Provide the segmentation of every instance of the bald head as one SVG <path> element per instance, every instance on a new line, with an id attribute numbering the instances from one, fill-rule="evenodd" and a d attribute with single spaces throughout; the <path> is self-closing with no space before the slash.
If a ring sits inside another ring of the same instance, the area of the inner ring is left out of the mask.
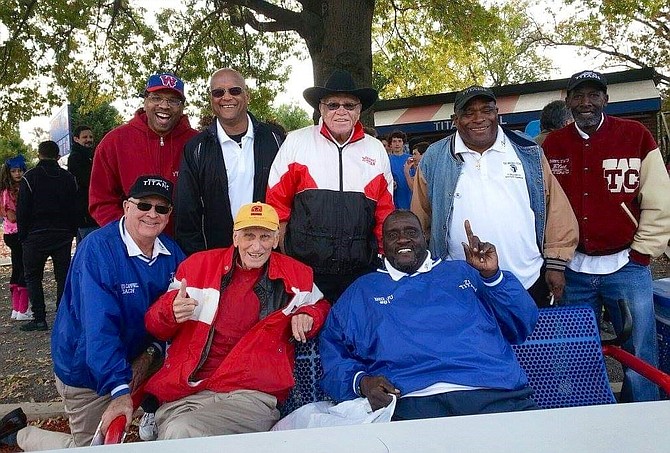
<path id="1" fill-rule="evenodd" d="M 213 112 L 217 118 L 219 123 L 228 135 L 233 135 L 244 134 L 249 126 L 247 113 L 249 97 L 245 81 L 240 73 L 230 68 L 222 68 L 213 73 L 210 80 L 210 100 Z"/>
<path id="2" fill-rule="evenodd" d="M 222 68 L 215 71 L 210 77 L 210 89 L 215 89 L 216 88 L 215 84 L 218 80 L 225 79 L 235 82 L 236 86 L 246 89 L 246 85 L 244 77 L 237 71 L 233 69 L 229 68 Z"/>

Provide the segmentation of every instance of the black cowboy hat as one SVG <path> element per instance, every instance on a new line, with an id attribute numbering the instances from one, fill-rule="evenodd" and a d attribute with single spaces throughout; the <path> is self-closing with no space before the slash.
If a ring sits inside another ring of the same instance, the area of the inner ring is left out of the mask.
<path id="1" fill-rule="evenodd" d="M 315 86 L 307 89 L 303 92 L 303 96 L 308 103 L 315 109 L 319 109 L 319 102 L 326 96 L 332 94 L 348 94 L 357 97 L 360 101 L 362 105 L 361 111 L 363 111 L 371 107 L 378 98 L 378 92 L 371 88 L 357 88 L 352 76 L 348 71 L 338 69 L 333 72 L 328 79 L 324 87 Z"/>

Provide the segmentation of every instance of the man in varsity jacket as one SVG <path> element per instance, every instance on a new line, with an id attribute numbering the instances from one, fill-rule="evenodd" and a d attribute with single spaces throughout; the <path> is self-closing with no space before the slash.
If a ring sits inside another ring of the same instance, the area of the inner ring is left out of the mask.
<path id="1" fill-rule="evenodd" d="M 633 318 L 632 337 L 625 346 L 639 357 L 654 366 L 658 364 L 654 311 L 649 263 L 651 257 L 660 255 L 664 251 L 670 235 L 670 181 L 664 167 L 661 154 L 649 130 L 638 122 L 609 116 L 603 112 L 608 103 L 607 82 L 602 74 L 592 71 L 583 71 L 573 75 L 568 83 L 566 100 L 576 122 L 549 134 L 543 145 L 551 169 L 567 195 L 579 223 L 579 245 L 565 272 L 566 284 L 562 304 L 590 304 L 599 315 L 603 303 L 612 314 L 615 329 L 620 331 L 621 321 L 616 303 L 621 298 L 627 302 Z M 629 369 L 625 375 L 622 396 L 625 401 L 642 401 L 659 399 L 657 387 Z"/>

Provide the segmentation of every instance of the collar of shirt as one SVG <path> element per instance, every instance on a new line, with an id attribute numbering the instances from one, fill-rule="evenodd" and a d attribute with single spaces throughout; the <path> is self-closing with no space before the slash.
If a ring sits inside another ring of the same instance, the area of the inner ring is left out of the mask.
<path id="1" fill-rule="evenodd" d="M 427 250 L 427 254 L 426 258 L 420 267 L 411 275 L 394 268 L 385 257 L 384 260 L 385 269 L 380 269 L 380 271 L 388 273 L 391 278 L 395 281 L 399 281 L 402 277 L 408 276 L 412 277 L 420 274 L 429 272 L 434 267 L 441 262 L 442 259 L 432 260 L 431 256 L 430 251 Z"/>
<path id="2" fill-rule="evenodd" d="M 590 138 L 591 137 L 579 128 L 576 122 L 574 122 L 575 127 L 579 135 L 585 140 Z M 597 128 L 596 127 L 596 131 L 601 127 L 604 121 L 604 113 L 602 113 L 601 116 L 601 120 Z"/>
<path id="3" fill-rule="evenodd" d="M 119 222 L 119 230 L 122 240 L 126 246 L 127 252 L 130 257 L 137 257 L 151 264 L 155 261 L 159 254 L 167 255 L 171 255 L 170 251 L 165 246 L 158 237 L 154 240 L 153 253 L 152 257 L 147 257 L 144 255 L 139 247 L 132 238 L 125 227 L 125 215 Z"/>
<path id="4" fill-rule="evenodd" d="M 501 127 L 498 124 L 497 129 L 497 136 L 495 141 L 491 147 L 483 152 L 492 151 L 503 152 L 504 154 L 507 144 L 507 139 L 505 134 Z M 459 132 L 456 132 L 455 140 L 454 145 L 454 150 L 456 154 L 468 153 L 472 153 L 481 154 L 471 149 L 463 142 Z M 482 155 L 485 153 L 481 153 Z"/>
<path id="5" fill-rule="evenodd" d="M 220 144 L 222 144 L 227 141 L 233 142 L 238 147 L 238 143 L 231 139 L 225 131 L 220 123 L 218 118 L 216 122 L 217 128 L 217 137 Z M 248 128 L 246 134 L 242 137 L 242 141 L 239 146 L 243 146 L 244 142 L 249 138 L 254 139 L 254 130 L 253 125 L 251 119 L 247 113 Z"/>

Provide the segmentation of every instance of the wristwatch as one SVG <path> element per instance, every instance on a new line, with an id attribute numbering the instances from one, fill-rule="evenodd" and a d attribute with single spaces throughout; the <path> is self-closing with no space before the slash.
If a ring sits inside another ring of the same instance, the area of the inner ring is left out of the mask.
<path id="1" fill-rule="evenodd" d="M 160 351 L 159 350 L 156 346 L 152 345 L 150 345 L 146 350 L 145 352 L 154 360 L 155 358 L 156 357 L 160 355 Z"/>

